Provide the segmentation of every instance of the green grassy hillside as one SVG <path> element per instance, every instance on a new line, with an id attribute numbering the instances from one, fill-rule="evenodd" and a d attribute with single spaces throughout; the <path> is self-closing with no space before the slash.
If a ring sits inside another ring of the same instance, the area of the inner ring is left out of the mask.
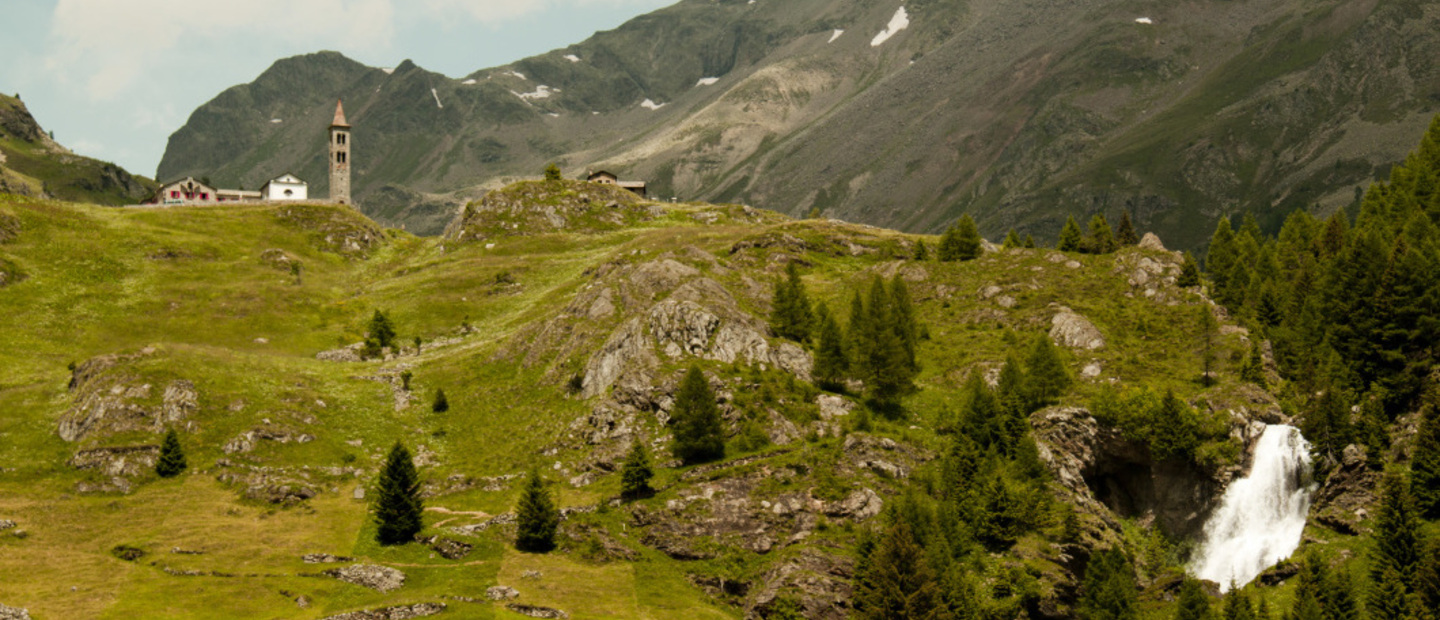
<path id="1" fill-rule="evenodd" d="M 150 197 L 157 185 L 149 179 L 134 176 L 114 164 L 76 155 L 56 143 L 38 124 L 19 98 L 0 95 L 0 192 L 106 205 L 136 204 Z"/>
<path id="2" fill-rule="evenodd" d="M 447 603 L 446 618 L 522 618 L 485 595 L 490 585 L 514 586 L 522 603 L 566 610 L 572 618 L 735 618 L 820 599 L 801 579 L 836 587 L 828 618 L 846 608 L 850 550 L 874 516 L 836 507 L 869 488 L 886 504 L 897 501 L 906 478 L 926 479 L 953 426 L 967 376 L 988 371 L 1048 332 L 1061 305 L 1091 321 L 1106 342 L 1101 349 L 1063 349 L 1062 360 L 1077 382 L 1061 402 L 1083 405 L 1112 384 L 1173 390 L 1211 415 L 1264 402 L 1234 377 L 1246 346 L 1243 331 L 1227 327 L 1219 338 L 1219 385 L 1202 389 L 1193 320 L 1203 297 L 1173 285 L 1174 253 L 1133 247 L 1099 257 L 1012 248 L 959 264 L 912 260 L 917 242 L 937 240 L 830 220 L 792 220 L 737 205 L 643 204 L 645 215 L 609 223 L 602 189 L 562 182 L 547 192 L 522 186 L 508 190 L 518 209 L 559 209 L 568 222 L 498 216 L 492 201 L 446 238 L 422 238 L 378 227 L 347 207 L 113 209 L 0 194 L 0 266 L 25 277 L 0 281 L 0 430 L 0 516 L 19 525 L 0 534 L 0 603 L 29 608 L 35 618 L 323 617 L 353 610 L 430 601 Z M 789 261 L 800 261 L 811 296 L 838 310 L 875 274 L 907 280 L 923 329 L 918 390 L 904 399 L 905 417 L 858 422 L 864 406 L 853 395 L 833 397 L 852 413 L 838 415 L 819 405 L 821 394 L 775 359 L 663 353 L 658 341 L 639 392 L 622 381 L 583 392 L 573 382 L 597 372 L 595 359 L 628 324 L 644 325 L 668 302 L 694 302 L 730 326 L 753 328 L 771 352 L 787 346 L 765 332 L 771 285 Z M 690 363 L 699 363 L 726 395 L 730 455 L 718 465 L 658 468 L 656 497 L 621 505 L 613 455 L 634 437 L 651 443 L 661 464 L 670 460 L 659 398 Z M 474 546 L 454 561 L 421 544 L 379 548 L 358 490 L 369 489 L 384 455 L 396 440 L 417 451 L 427 495 L 426 531 Z M 544 556 L 513 551 L 509 525 L 466 529 L 513 510 L 520 486 L 513 476 L 540 468 L 562 506 L 580 510 L 563 522 L 560 549 Z M 1059 514 L 1007 553 L 976 560 L 992 576 L 1017 565 L 1038 578 L 1039 596 L 1067 610 Z M 405 587 L 384 594 L 317 574 L 344 564 L 305 564 L 308 553 L 327 553 L 403 570 Z M 385 361 L 330 361 L 327 352 L 357 343 L 376 308 L 392 317 L 404 348 Z M 157 479 L 144 459 L 166 428 L 178 428 L 191 469 L 176 479 Z M 1096 541 L 1151 536 L 1153 514 L 1094 513 L 1084 525 Z M 451 410 L 433 414 L 429 397 L 442 387 Z M 137 560 L 116 557 L 119 545 L 144 551 Z M 401 371 L 413 372 L 408 392 L 399 385 Z M 1057 499 L 1071 492 L 1051 481 Z"/>

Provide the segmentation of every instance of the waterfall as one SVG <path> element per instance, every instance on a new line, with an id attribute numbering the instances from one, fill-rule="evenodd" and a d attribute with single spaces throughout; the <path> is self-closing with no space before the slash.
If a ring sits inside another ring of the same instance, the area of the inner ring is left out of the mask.
<path id="1" fill-rule="evenodd" d="M 1189 568 L 1196 577 L 1217 582 L 1223 591 L 1246 584 L 1275 563 L 1288 557 L 1300 544 L 1313 489 L 1309 445 L 1296 428 L 1285 425 L 1268 425 L 1257 443 L 1250 473 L 1247 477 L 1233 481 L 1226 491 L 1219 506 L 1204 526 L 1204 538 Z"/>

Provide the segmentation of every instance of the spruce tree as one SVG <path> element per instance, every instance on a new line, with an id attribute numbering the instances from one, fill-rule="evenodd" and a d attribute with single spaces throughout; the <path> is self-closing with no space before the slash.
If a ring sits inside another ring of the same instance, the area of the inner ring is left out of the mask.
<path id="1" fill-rule="evenodd" d="M 792 261 L 786 266 L 786 278 L 776 283 L 774 291 L 773 306 L 770 322 L 772 330 L 780 337 L 803 343 L 809 340 L 813 322 L 813 317 L 807 292 L 799 274 L 797 264 Z"/>
<path id="2" fill-rule="evenodd" d="M 925 551 L 917 540 L 905 519 L 897 518 L 883 539 L 868 555 L 863 574 L 857 570 L 857 584 L 855 596 L 856 617 L 868 620 L 920 619 L 937 619 L 947 617 L 939 582 L 926 557 Z"/>
<path id="3" fill-rule="evenodd" d="M 1117 248 L 1112 230 L 1102 214 L 1095 214 L 1089 224 L 1089 230 L 1085 244 L 1090 252 L 1096 254 L 1105 254 L 1114 252 Z"/>
<path id="4" fill-rule="evenodd" d="M 1176 285 L 1183 288 L 1198 286 L 1200 283 L 1199 268 L 1192 254 L 1185 252 L 1181 267 L 1181 271 L 1176 281 Z"/>
<path id="5" fill-rule="evenodd" d="M 859 373 L 866 383 L 867 393 L 873 404 L 889 413 L 896 413 L 900 396 L 913 388 L 913 378 L 916 373 L 916 365 L 912 358 L 908 358 L 905 343 L 901 334 L 896 328 L 898 321 L 895 311 L 893 298 L 882 279 L 878 275 L 873 278 L 864 311 L 866 315 L 860 335 Z"/>
<path id="6" fill-rule="evenodd" d="M 1223 599 L 1223 620 L 1256 620 L 1256 615 L 1249 598 L 1242 590 L 1232 585 L 1231 589 L 1226 593 Z"/>
<path id="7" fill-rule="evenodd" d="M 1228 289 L 1228 279 L 1233 268 L 1239 259 L 1235 245 L 1234 234 L 1228 217 L 1223 217 L 1218 220 L 1216 229 L 1211 238 L 1206 258 L 1206 272 L 1210 280 L 1214 285 L 1213 295 L 1218 298 L 1224 297 Z"/>
<path id="8" fill-rule="evenodd" d="M 1088 563 L 1077 606 L 1080 617 L 1085 620 L 1135 620 L 1139 619 L 1138 590 L 1133 564 L 1120 549 L 1110 548 L 1095 552 Z"/>
<path id="9" fill-rule="evenodd" d="M 927 245 L 923 239 L 921 240 L 917 240 L 914 253 L 913 260 L 922 262 L 928 260 L 928 254 L 929 254 Z"/>
<path id="10" fill-rule="evenodd" d="M 398 440 L 390 452 L 377 481 L 374 513 L 378 527 L 375 540 L 382 545 L 404 544 L 412 541 L 422 528 L 423 503 L 419 493 L 419 478 L 410 453 Z"/>
<path id="11" fill-rule="evenodd" d="M 1015 229 L 1011 228 L 1007 233 L 1004 239 L 1002 247 L 1006 249 L 1016 248 L 1020 247 L 1022 243 Z"/>
<path id="12" fill-rule="evenodd" d="M 1420 566 L 1416 574 L 1414 589 L 1416 594 L 1424 608 L 1429 612 L 1432 618 L 1440 617 L 1440 538 L 1430 538 Z"/>
<path id="13" fill-rule="evenodd" d="M 838 326 L 823 301 L 816 312 L 819 318 L 818 331 L 812 375 L 818 388 L 835 391 L 842 387 L 848 371 L 848 358 L 845 351 L 845 342 Z"/>
<path id="14" fill-rule="evenodd" d="M 1152 456 L 1158 460 L 1188 460 L 1201 443 L 1201 432 L 1198 419 L 1194 411 L 1177 397 L 1171 390 L 1167 390 L 1157 410 L 1153 412 L 1150 425 L 1151 435 L 1149 445 Z"/>
<path id="15" fill-rule="evenodd" d="M 545 181 L 559 181 L 563 179 L 561 170 L 556 163 L 552 162 L 545 167 L 544 174 Z"/>
<path id="16" fill-rule="evenodd" d="M 442 388 L 437 388 L 432 403 L 432 412 L 439 413 L 443 413 L 449 410 L 448 400 Z"/>
<path id="17" fill-rule="evenodd" d="M 1187 576 L 1183 580 L 1178 597 L 1178 604 L 1174 620 L 1209 620 L 1211 616 L 1209 598 L 1199 580 Z"/>
<path id="18" fill-rule="evenodd" d="M 1422 516 L 1430 520 L 1440 519 L 1440 413 L 1434 405 L 1424 407 L 1420 426 L 1416 437 L 1411 459 L 1411 480 L 1417 508 Z M 1438 608 L 1434 613 L 1440 613 Z"/>
<path id="19" fill-rule="evenodd" d="M 909 367 L 913 374 L 918 373 L 919 367 L 916 355 L 920 331 L 907 285 L 898 272 L 890 282 L 889 290 L 893 329 L 900 340 L 904 353 L 903 362 Z"/>
<path id="20" fill-rule="evenodd" d="M 1375 578 L 1367 603 L 1368 617 L 1372 620 L 1412 620 L 1408 614 L 1410 608 L 1405 581 L 1402 575 L 1392 567 L 1388 566 L 1379 571 L 1379 576 Z"/>
<path id="21" fill-rule="evenodd" d="M 1060 358 L 1058 351 L 1047 336 L 1043 335 L 1036 340 L 1026 361 L 1026 378 L 1029 410 L 1034 411 L 1056 402 L 1070 385 L 1072 381 Z"/>
<path id="22" fill-rule="evenodd" d="M 1134 246 L 1140 241 L 1134 229 L 1130 215 L 1128 211 L 1123 211 L 1121 219 L 1116 231 L 1116 240 L 1119 246 Z"/>
<path id="23" fill-rule="evenodd" d="M 1060 233 L 1056 249 L 1063 252 L 1075 252 L 1082 251 L 1083 240 L 1083 236 L 1080 228 L 1072 216 L 1067 218 L 1066 222 Z"/>
<path id="24" fill-rule="evenodd" d="M 724 455 L 724 436 L 719 412 L 714 395 L 702 371 L 696 366 L 691 366 L 682 380 L 676 394 L 672 417 L 674 440 L 673 453 L 687 465 L 721 459 Z"/>
<path id="25" fill-rule="evenodd" d="M 1370 576 L 1373 582 L 1380 583 L 1385 579 L 1385 571 L 1392 569 L 1407 589 L 1413 582 L 1421 557 L 1422 543 L 1420 524 L 1407 478 L 1401 470 L 1392 470 L 1386 473 L 1381 488 L 1380 506 L 1375 524 L 1375 546 L 1371 558 Z M 1377 601 L 1372 596 L 1371 605 L 1390 603 Z"/>
<path id="26" fill-rule="evenodd" d="M 1202 302 L 1197 308 L 1197 323 L 1199 335 L 1199 349 L 1202 359 L 1202 367 L 1201 384 L 1207 387 L 1213 383 L 1212 368 L 1215 361 L 1215 341 L 1218 330 L 1218 323 L 1210 306 Z"/>
<path id="27" fill-rule="evenodd" d="M 169 429 L 162 442 L 160 453 L 154 469 L 159 476 L 166 478 L 177 476 L 187 468 L 187 463 L 176 431 L 172 428 Z"/>
<path id="28" fill-rule="evenodd" d="M 955 226 L 955 260 L 965 261 L 974 259 L 979 257 L 981 252 L 981 238 L 976 223 L 969 214 L 965 214 L 957 222 Z"/>
<path id="29" fill-rule="evenodd" d="M 1252 339 L 1249 353 L 1241 368 L 1240 375 L 1241 380 L 1247 382 L 1263 387 L 1267 386 L 1266 385 L 1263 360 L 1260 350 L 1258 341 Z"/>
<path id="30" fill-rule="evenodd" d="M 951 262 L 961 260 L 962 249 L 961 248 L 960 231 L 956 225 L 952 225 L 945 230 L 941 237 L 937 250 L 937 257 L 940 262 Z"/>
<path id="31" fill-rule="evenodd" d="M 1037 247 L 1032 235 L 1027 234 L 1024 241 L 1024 247 L 1028 249 L 1033 249 Z"/>
<path id="32" fill-rule="evenodd" d="M 653 489 L 649 486 L 649 482 L 653 476 L 653 472 L 648 454 L 642 441 L 637 437 L 634 441 L 631 449 L 627 456 L 622 469 L 621 482 L 621 497 L 627 500 L 632 500 L 647 497 L 653 493 Z"/>
<path id="33" fill-rule="evenodd" d="M 383 354 L 384 349 L 393 345 L 396 334 L 393 325 L 387 315 L 377 308 L 367 326 L 367 334 L 364 344 L 363 358 L 377 358 Z"/>
<path id="34" fill-rule="evenodd" d="M 528 478 L 516 511 L 516 550 L 543 553 L 553 549 L 560 515 L 537 469 L 533 469 Z"/>

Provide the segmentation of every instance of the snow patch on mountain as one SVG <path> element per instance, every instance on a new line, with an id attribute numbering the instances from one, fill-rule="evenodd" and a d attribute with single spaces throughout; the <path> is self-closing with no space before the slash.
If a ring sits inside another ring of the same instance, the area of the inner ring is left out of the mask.
<path id="1" fill-rule="evenodd" d="M 885 42 L 900 31 L 908 27 L 909 23 L 908 14 L 903 6 L 898 9 L 885 28 L 873 38 L 871 43 L 872 47 L 877 47 Z"/>

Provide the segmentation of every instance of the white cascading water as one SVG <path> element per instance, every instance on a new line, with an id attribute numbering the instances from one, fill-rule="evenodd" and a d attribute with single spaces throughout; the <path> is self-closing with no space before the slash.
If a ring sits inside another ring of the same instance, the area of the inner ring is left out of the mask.
<path id="1" fill-rule="evenodd" d="M 1246 584 L 1275 563 L 1290 556 L 1301 541 L 1314 487 L 1308 443 L 1297 428 L 1285 425 L 1268 425 L 1257 443 L 1249 476 L 1233 481 L 1226 491 L 1219 506 L 1204 526 L 1204 538 L 1190 567 L 1196 577 L 1217 582 L 1223 591 Z"/>

